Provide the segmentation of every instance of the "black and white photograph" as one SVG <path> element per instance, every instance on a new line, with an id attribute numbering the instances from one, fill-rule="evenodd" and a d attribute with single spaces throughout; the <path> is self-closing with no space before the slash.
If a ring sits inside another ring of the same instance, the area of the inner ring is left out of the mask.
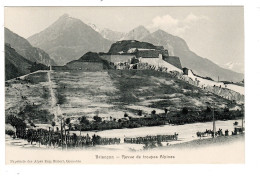
<path id="1" fill-rule="evenodd" d="M 244 6 L 125 6 L 121 7 L 81 6 L 76 7 L 46 6 L 5 6 L 4 11 L 4 41 L 5 93 L 4 100 L 5 110 L 5 163 L 9 165 L 22 164 L 170 164 L 218 164 L 245 163 L 245 136 L 247 129 L 247 118 L 245 114 L 245 101 L 244 16 Z"/>

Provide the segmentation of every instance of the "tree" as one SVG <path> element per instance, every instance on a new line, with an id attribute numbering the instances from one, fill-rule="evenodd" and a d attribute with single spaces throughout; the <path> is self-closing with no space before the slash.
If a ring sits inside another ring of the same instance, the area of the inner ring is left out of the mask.
<path id="1" fill-rule="evenodd" d="M 209 112 L 207 113 L 211 112 L 211 109 L 208 105 L 206 111 L 207 112 Z"/>
<path id="2" fill-rule="evenodd" d="M 154 116 L 156 113 L 156 111 L 154 110 L 151 112 Z"/>
<path id="3" fill-rule="evenodd" d="M 139 116 L 142 116 L 142 110 L 139 110 L 138 113 Z"/>
<path id="4" fill-rule="evenodd" d="M 229 108 L 227 106 L 224 110 L 225 113 L 228 113 L 229 112 Z"/>
<path id="5" fill-rule="evenodd" d="M 97 122 L 102 122 L 102 118 L 97 116 L 94 116 L 93 119 Z"/>
<path id="6" fill-rule="evenodd" d="M 125 111 L 124 116 L 124 117 L 128 117 L 128 115 Z"/>
<path id="7" fill-rule="evenodd" d="M 69 119 L 71 118 L 66 118 L 65 122 L 68 126 L 69 125 L 71 120 Z"/>
<path id="8" fill-rule="evenodd" d="M 89 120 L 85 117 L 87 116 L 82 116 L 80 119 L 80 123 L 81 125 L 85 125 L 85 126 L 90 124 Z"/>
<path id="9" fill-rule="evenodd" d="M 189 108 L 185 107 L 182 109 L 182 113 L 185 115 L 189 114 L 188 113 L 188 109 Z"/>
<path id="10" fill-rule="evenodd" d="M 51 124 L 53 128 L 54 131 L 54 127 L 56 124 L 53 120 Z"/>
<path id="11" fill-rule="evenodd" d="M 169 109 L 165 108 L 165 114 L 167 114 L 168 110 Z"/>
<path id="12" fill-rule="evenodd" d="M 13 115 L 8 115 L 6 121 L 6 123 L 8 123 L 15 127 L 16 129 L 21 128 L 23 129 L 26 128 L 26 122 L 25 124 L 24 120 L 20 119 Z"/>

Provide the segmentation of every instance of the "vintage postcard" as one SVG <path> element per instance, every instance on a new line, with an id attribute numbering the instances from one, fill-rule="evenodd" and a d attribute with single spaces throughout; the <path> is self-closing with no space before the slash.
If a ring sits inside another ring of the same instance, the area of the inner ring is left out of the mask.
<path id="1" fill-rule="evenodd" d="M 5 103 L 5 162 L 12 165 L 19 164 L 186 164 L 193 163 L 210 164 L 245 163 L 245 123 L 244 102 L 245 98 L 244 83 L 244 6 L 207 6 L 173 7 L 166 7 L 4 7 Z"/>

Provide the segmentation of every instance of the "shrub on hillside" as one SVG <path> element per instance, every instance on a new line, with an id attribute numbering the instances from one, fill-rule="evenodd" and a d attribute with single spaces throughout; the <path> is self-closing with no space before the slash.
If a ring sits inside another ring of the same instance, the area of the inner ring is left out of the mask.
<path id="1" fill-rule="evenodd" d="M 12 130 L 5 130 L 5 134 L 10 135 L 8 136 L 12 136 L 16 133 Z"/>
<path id="2" fill-rule="evenodd" d="M 139 116 L 142 116 L 142 110 L 139 110 L 138 113 Z"/>
<path id="3" fill-rule="evenodd" d="M 187 107 L 184 107 L 182 110 L 182 114 L 187 115 L 189 111 Z"/>
<path id="4" fill-rule="evenodd" d="M 17 129 L 18 128 L 26 128 L 26 122 L 25 124 L 24 120 L 21 119 L 16 117 L 17 116 L 12 115 L 8 115 L 6 119 L 6 123 L 9 123 L 10 124 Z"/>
<path id="5" fill-rule="evenodd" d="M 94 116 L 93 119 L 97 122 L 102 122 L 102 118 L 97 116 Z"/>

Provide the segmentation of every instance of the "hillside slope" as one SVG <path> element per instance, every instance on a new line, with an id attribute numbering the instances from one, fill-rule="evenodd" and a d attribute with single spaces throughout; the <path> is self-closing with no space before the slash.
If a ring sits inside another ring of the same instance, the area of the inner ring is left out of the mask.
<path id="1" fill-rule="evenodd" d="M 39 33 L 35 34 L 27 39 L 35 46 L 42 48 L 50 54 L 50 55 L 58 65 L 63 65 L 70 61 L 74 60 L 78 58 L 84 54 L 89 51 L 94 52 L 107 52 L 112 42 L 102 37 L 99 33 L 94 30 L 89 26 L 81 21 L 81 20 L 70 17 L 65 14 L 47 28 Z"/>
<path id="2" fill-rule="evenodd" d="M 173 77 L 167 73 L 150 70 L 130 70 L 116 71 L 112 70 L 108 72 L 110 76 L 113 81 L 115 86 L 118 90 L 115 95 L 110 97 L 113 104 L 123 105 L 129 109 L 133 112 L 136 112 L 140 109 L 145 112 L 150 113 L 154 108 L 158 113 L 163 113 L 165 108 L 175 111 L 180 110 L 184 107 L 186 107 L 191 110 L 201 110 L 206 108 L 208 103 L 210 104 L 215 103 L 215 108 L 220 109 L 227 107 L 231 108 L 235 105 L 229 100 L 223 98 L 212 93 L 207 92 L 202 89 L 187 83 L 185 80 L 181 80 Z"/>
<path id="3" fill-rule="evenodd" d="M 32 62 L 26 59 L 22 56 L 17 53 L 9 44 L 5 44 L 5 80 L 8 80 L 22 75 L 30 73 L 30 68 L 32 64 Z"/>
<path id="4" fill-rule="evenodd" d="M 9 43 L 16 51 L 18 53 L 25 58 L 33 62 L 41 63 L 47 65 L 50 63 L 53 65 L 55 65 L 55 63 L 46 52 L 39 48 L 34 47 L 24 38 L 11 31 L 7 28 L 5 28 L 5 43 Z"/>
<path id="5" fill-rule="evenodd" d="M 111 70 L 99 72 L 65 71 L 54 71 L 50 73 L 51 79 L 55 88 L 53 89 L 56 100 L 60 106 L 60 110 L 66 118 L 70 117 L 72 122 L 77 121 L 79 117 L 86 116 L 89 121 L 93 121 L 93 116 L 97 115 L 106 121 L 116 121 L 119 119 L 126 119 L 125 113 L 130 117 L 139 119 L 151 117 L 151 112 L 155 110 L 157 114 L 164 114 L 166 107 L 169 111 L 169 117 L 179 121 L 178 124 L 181 122 L 190 122 L 197 119 L 204 118 L 208 121 L 212 121 L 212 113 L 207 107 L 213 104 L 216 112 L 216 118 L 229 119 L 237 116 L 230 116 L 229 109 L 234 111 L 241 106 L 234 102 L 221 97 L 189 84 L 186 81 L 178 79 L 167 73 L 150 70 Z M 39 108 L 37 116 L 26 116 L 26 118 L 34 118 L 43 124 L 53 119 L 51 105 L 48 78 L 46 72 L 33 73 L 26 77 L 33 82 L 27 82 L 24 80 L 11 80 L 6 86 L 7 93 L 6 98 L 7 105 L 5 114 L 12 113 L 15 108 L 18 114 L 24 108 L 20 108 L 22 99 L 18 92 L 27 97 L 29 107 Z M 26 110 L 30 115 L 31 111 Z M 183 111 L 185 108 L 188 114 Z"/>
<path id="6" fill-rule="evenodd" d="M 16 52 L 16 50 L 9 45 L 11 44 L 5 44 L 5 80 L 7 80 L 21 76 L 38 70 L 45 70 L 49 68 L 43 64 L 32 62 L 28 60 Z"/>

